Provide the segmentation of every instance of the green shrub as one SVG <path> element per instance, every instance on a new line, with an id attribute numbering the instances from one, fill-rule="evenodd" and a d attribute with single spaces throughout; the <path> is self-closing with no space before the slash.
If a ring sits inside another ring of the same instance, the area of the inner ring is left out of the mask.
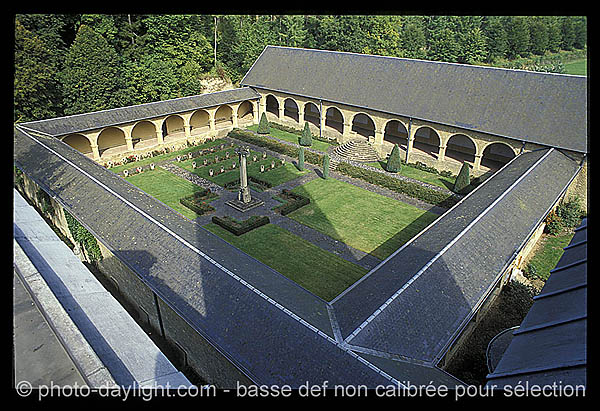
<path id="1" fill-rule="evenodd" d="M 545 218 L 546 225 L 544 229 L 545 232 L 551 235 L 558 235 L 562 231 L 564 227 L 561 219 L 554 210 Z"/>
<path id="2" fill-rule="evenodd" d="M 278 212 L 284 216 L 310 203 L 310 198 L 290 191 L 284 188 L 279 194 L 279 198 L 287 202 L 282 205 L 278 206 L 274 208 L 274 211 Z"/>
<path id="3" fill-rule="evenodd" d="M 536 278 L 538 277 L 537 270 L 536 266 L 531 263 L 530 262 L 524 270 L 523 269 L 523 274 L 526 278 L 531 280 Z"/>
<path id="4" fill-rule="evenodd" d="M 299 154 L 299 149 L 298 147 L 286 144 L 264 137 L 255 135 L 254 133 L 235 128 L 227 134 L 228 136 L 251 144 L 267 148 L 268 149 L 293 158 L 297 158 Z M 305 161 L 312 164 L 317 165 L 322 164 L 323 155 L 311 152 L 312 151 L 305 151 Z"/>
<path id="5" fill-rule="evenodd" d="M 312 134 L 311 134 L 308 122 L 305 122 L 304 128 L 301 135 L 299 143 L 301 146 L 305 146 L 307 147 L 312 145 Z"/>
<path id="6" fill-rule="evenodd" d="M 219 217 L 213 215 L 212 220 L 213 223 L 218 225 L 237 236 L 241 235 L 261 226 L 271 223 L 267 216 L 251 216 L 247 219 L 243 221 L 239 221 L 229 216 Z"/>
<path id="7" fill-rule="evenodd" d="M 298 167 L 297 167 L 300 171 L 304 170 L 305 166 L 304 165 L 304 151 L 305 153 L 304 147 L 300 147 L 298 155 Z"/>
<path id="8" fill-rule="evenodd" d="M 91 262 L 95 263 L 96 262 L 102 260 L 102 255 L 96 239 L 88 230 L 84 227 L 69 213 L 65 209 L 64 213 L 68 228 L 75 242 L 83 246 Z"/>
<path id="9" fill-rule="evenodd" d="M 556 212 L 557 215 L 561 220 L 564 226 L 569 228 L 573 228 L 578 226 L 581 222 L 581 218 L 583 214 L 583 210 L 581 205 L 581 201 L 579 197 L 575 196 L 570 198 L 566 201 L 561 202 L 561 204 L 557 207 Z"/>
<path id="10" fill-rule="evenodd" d="M 401 168 L 402 160 L 401 162 L 400 152 L 399 148 L 397 144 L 395 144 L 389 157 L 386 166 L 386 171 L 394 173 L 400 172 Z"/>
<path id="11" fill-rule="evenodd" d="M 329 173 L 330 161 L 329 155 L 326 154 L 323 158 L 323 178 L 326 179 L 329 177 Z"/>
<path id="12" fill-rule="evenodd" d="M 261 116 L 257 131 L 258 134 L 267 134 L 270 132 L 270 128 L 269 123 L 266 117 L 266 113 L 263 112 Z"/>
<path id="13" fill-rule="evenodd" d="M 184 197 L 180 199 L 180 203 L 186 207 L 193 211 L 198 215 L 203 215 L 216 210 L 216 209 L 205 201 L 218 197 L 214 194 L 208 189 L 203 189 L 195 193 L 189 196 Z"/>
<path id="14" fill-rule="evenodd" d="M 459 200 L 454 196 L 435 190 L 428 188 L 416 183 L 401 180 L 379 172 L 356 167 L 344 162 L 340 162 L 337 167 L 336 171 L 354 178 L 359 178 L 369 183 L 384 187 L 396 192 L 404 194 L 431 204 L 446 208 L 452 207 Z"/>
<path id="15" fill-rule="evenodd" d="M 464 189 L 470 185 L 470 167 L 465 161 L 463 164 L 457 177 L 455 183 L 453 191 L 457 193 L 461 193 Z"/>

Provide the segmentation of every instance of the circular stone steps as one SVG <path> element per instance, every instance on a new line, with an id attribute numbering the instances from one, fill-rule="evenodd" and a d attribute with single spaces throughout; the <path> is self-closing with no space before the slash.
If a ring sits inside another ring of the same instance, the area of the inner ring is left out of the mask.
<path id="1" fill-rule="evenodd" d="M 364 141 L 351 140 L 335 148 L 336 149 L 332 152 L 337 156 L 347 160 L 359 162 L 375 162 L 379 160 L 377 153 L 373 147 L 368 142 Z"/>

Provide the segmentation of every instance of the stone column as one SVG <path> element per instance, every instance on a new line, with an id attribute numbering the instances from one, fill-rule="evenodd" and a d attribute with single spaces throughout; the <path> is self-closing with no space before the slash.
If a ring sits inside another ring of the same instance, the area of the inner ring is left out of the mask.
<path id="1" fill-rule="evenodd" d="M 482 155 L 481 153 L 475 155 L 474 167 L 474 171 L 480 171 L 480 167 L 481 163 Z"/>
<path id="2" fill-rule="evenodd" d="M 100 155 L 98 145 L 94 143 L 90 143 L 93 155 L 93 159 L 96 161 L 99 161 L 100 159 Z"/>
<path id="3" fill-rule="evenodd" d="M 247 156 L 250 152 L 248 148 L 244 147 L 239 147 L 234 151 L 239 155 L 240 169 L 240 189 L 238 195 L 238 200 L 244 203 L 249 203 L 251 200 L 250 189 L 249 191 L 247 176 Z"/>
<path id="4" fill-rule="evenodd" d="M 411 154 L 414 142 L 416 127 L 410 127 L 409 125 L 409 131 L 407 145 L 406 156 L 405 161 L 408 165 L 410 158 L 410 154 Z"/>
<path id="5" fill-rule="evenodd" d="M 299 104 L 298 107 L 298 122 L 300 126 L 304 127 L 304 121 L 305 123 L 304 116 L 304 106 Z"/>
<path id="6" fill-rule="evenodd" d="M 238 127 L 238 119 L 237 110 L 232 110 L 232 119 L 233 127 L 236 128 Z"/>

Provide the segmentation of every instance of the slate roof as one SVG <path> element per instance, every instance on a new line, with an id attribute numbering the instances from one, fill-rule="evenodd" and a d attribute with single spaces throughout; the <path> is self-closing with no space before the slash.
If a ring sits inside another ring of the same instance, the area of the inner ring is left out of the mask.
<path id="1" fill-rule="evenodd" d="M 518 329 L 513 332 L 513 338 L 493 372 L 487 376 L 489 386 L 500 387 L 522 385 L 527 381 L 531 385 L 551 385 L 555 383 L 564 386 L 586 386 L 587 368 L 587 217 L 576 232 L 540 293 L 535 297 L 533 305 Z"/>
<path id="2" fill-rule="evenodd" d="M 250 88 L 243 87 L 235 89 L 156 102 L 74 115 L 22 123 L 22 126 L 43 132 L 53 136 L 60 136 L 74 132 L 78 132 L 131 122 L 203 108 L 248 100 L 258 99 L 260 95 Z"/>
<path id="3" fill-rule="evenodd" d="M 321 50 L 267 46 L 240 83 L 241 85 L 278 91 L 424 120 L 534 143 L 581 152 L 587 152 L 587 77 L 533 72 L 449 63 Z"/>
<path id="4" fill-rule="evenodd" d="M 352 346 L 431 364 L 437 363 L 500 279 L 504 271 L 579 170 L 578 164 L 556 149 L 550 148 L 521 154 L 438 219 L 411 241 L 393 254 L 354 285 L 332 301 L 341 335 Z"/>
<path id="5" fill-rule="evenodd" d="M 420 381 L 424 384 L 461 384 L 458 380 L 437 368 L 382 358 L 374 360 L 367 355 L 358 355 L 336 340 L 327 303 L 278 273 L 200 227 L 57 139 L 21 129 L 17 125 L 14 132 L 14 163 L 55 198 L 145 283 L 239 369 L 258 384 L 288 384 L 296 388 L 308 381 L 317 384 L 327 381 L 331 384 L 363 384 L 370 387 L 404 381 Z"/>

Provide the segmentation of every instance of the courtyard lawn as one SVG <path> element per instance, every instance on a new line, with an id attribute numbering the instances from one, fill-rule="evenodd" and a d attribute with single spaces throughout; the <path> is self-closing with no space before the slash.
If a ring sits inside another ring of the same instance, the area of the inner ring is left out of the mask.
<path id="1" fill-rule="evenodd" d="M 292 133 L 287 132 L 273 127 L 270 127 L 269 135 L 278 139 L 294 143 L 295 144 L 299 144 L 300 135 Z M 309 147 L 311 148 L 325 153 L 332 144 L 322 141 L 312 138 L 312 145 Z M 257 132 L 258 125 L 247 126 L 247 129 Z"/>
<path id="2" fill-rule="evenodd" d="M 154 168 L 156 169 L 147 171 L 127 177 L 126 180 L 181 214 L 190 219 L 194 219 L 197 217 L 196 213 L 179 203 L 180 198 L 187 196 L 202 190 L 202 188 L 165 170 L 158 168 Z"/>
<path id="3" fill-rule="evenodd" d="M 401 170 L 398 174 L 410 178 L 433 185 L 448 189 L 453 189 L 456 177 L 445 177 L 441 175 L 418 169 L 410 166 L 402 165 Z M 376 162 L 366 163 L 370 166 L 383 170 L 385 170 L 386 161 L 380 161 Z"/>
<path id="4" fill-rule="evenodd" d="M 317 179 L 296 188 L 292 191 L 310 197 L 311 203 L 289 214 L 288 217 L 317 230 L 352 247 L 371 254 L 380 259 L 384 259 L 437 218 L 437 215 L 404 203 L 334 179 Z"/>
<path id="5" fill-rule="evenodd" d="M 274 224 L 268 224 L 253 230 L 240 236 L 236 236 L 219 226 L 211 223 L 203 227 L 219 236 L 232 245 L 238 248 L 305 288 L 328 302 L 367 273 L 367 270 L 326 251 Z"/>

